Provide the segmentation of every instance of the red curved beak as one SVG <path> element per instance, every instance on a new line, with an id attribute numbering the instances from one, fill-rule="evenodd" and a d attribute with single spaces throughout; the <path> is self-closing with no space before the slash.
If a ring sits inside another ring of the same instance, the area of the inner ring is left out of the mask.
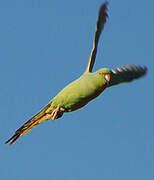
<path id="1" fill-rule="evenodd" d="M 109 83 L 111 78 L 111 75 L 110 74 L 106 74 L 105 77 L 106 82 Z"/>

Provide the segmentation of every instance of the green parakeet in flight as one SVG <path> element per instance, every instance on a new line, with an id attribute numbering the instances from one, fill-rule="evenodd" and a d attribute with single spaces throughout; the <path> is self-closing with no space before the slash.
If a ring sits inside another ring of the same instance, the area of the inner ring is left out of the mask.
<path id="1" fill-rule="evenodd" d="M 87 104 L 92 100 L 101 94 L 105 89 L 118 84 L 131 81 L 139 78 L 146 74 L 148 68 L 144 67 L 136 66 L 132 65 L 120 67 L 116 69 L 112 70 L 106 68 L 102 68 L 95 72 L 92 72 L 93 66 L 96 58 L 97 48 L 100 36 L 108 17 L 107 12 L 107 2 L 105 2 L 100 8 L 97 22 L 96 26 L 96 30 L 93 43 L 93 46 L 87 67 L 84 73 L 76 80 L 69 84 L 56 95 L 43 109 L 18 129 L 15 133 L 6 143 L 12 144 L 20 137 L 24 135 L 28 132 L 33 128 L 39 124 L 50 119 L 55 120 L 62 117 L 63 113 L 70 112 L 74 111 L 81 108 Z"/>

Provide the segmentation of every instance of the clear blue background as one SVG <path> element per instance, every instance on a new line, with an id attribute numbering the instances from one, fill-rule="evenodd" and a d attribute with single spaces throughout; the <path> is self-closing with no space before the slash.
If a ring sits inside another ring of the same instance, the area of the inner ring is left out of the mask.
<path id="1" fill-rule="evenodd" d="M 53 0 L 2 0 L 0 7 L 0 108 L 1 119 L 0 128 L 0 179 L 5 180 L 25 180 L 29 179 L 34 180 L 50 179 L 55 180 L 91 180 L 95 179 L 114 180 L 154 180 L 154 73 L 153 69 L 154 65 L 154 1 L 136 0 L 122 0 L 110 1 L 108 9 L 109 18 L 100 40 L 98 53 L 94 70 L 104 67 L 114 68 L 120 65 L 132 64 L 141 65 L 146 65 L 148 68 L 148 73 L 146 77 L 132 83 L 120 85 L 107 90 L 98 98 L 90 103 L 82 109 L 75 112 L 66 114 L 60 119 L 54 122 L 48 121 L 42 124 L 20 139 L 11 147 L 4 143 L 21 125 L 48 103 L 50 99 L 54 96 L 67 84 L 81 75 L 84 71 L 87 64 L 92 45 L 93 38 L 98 10 L 103 1 L 99 0 L 95 1 L 81 0 L 76 1 L 68 0 L 63 1 Z"/>

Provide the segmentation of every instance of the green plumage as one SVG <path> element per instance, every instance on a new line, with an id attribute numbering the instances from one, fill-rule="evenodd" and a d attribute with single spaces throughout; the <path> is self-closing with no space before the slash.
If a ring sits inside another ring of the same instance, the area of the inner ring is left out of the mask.
<path id="1" fill-rule="evenodd" d="M 96 97 L 105 89 L 107 85 L 105 80 L 104 78 L 105 74 L 100 74 L 99 75 L 100 71 L 96 71 L 98 72 L 90 73 L 85 73 L 78 79 L 71 83 L 67 86 L 54 98 L 53 98 L 51 106 L 56 106 L 60 105 L 60 107 L 64 108 L 66 112 L 70 112 L 78 109 L 82 107 L 88 103 L 90 101 Z M 109 73 L 110 71 L 106 69 L 104 69 L 104 71 L 108 72 Z M 103 69 L 102 68 L 101 73 L 103 70 Z"/>
<path id="2" fill-rule="evenodd" d="M 63 89 L 51 100 L 47 106 L 46 106 L 38 113 L 17 130 L 13 136 L 6 142 L 12 144 L 21 136 L 22 136 L 28 132 L 33 128 L 39 124 L 45 121 L 50 119 L 54 120 L 60 118 L 64 113 L 74 111 L 84 106 L 92 100 L 101 94 L 105 89 L 110 87 L 121 83 L 128 82 L 141 77 L 146 74 L 147 69 L 145 67 L 135 66 L 128 66 L 120 67 L 114 70 L 106 69 L 108 68 L 103 68 L 95 72 L 92 72 L 93 67 L 95 60 L 97 52 L 97 48 L 100 36 L 108 17 L 107 12 L 107 2 L 101 6 L 99 11 L 98 18 L 96 26 L 96 30 L 94 38 L 93 46 L 85 73 L 79 78 L 68 85 Z"/>

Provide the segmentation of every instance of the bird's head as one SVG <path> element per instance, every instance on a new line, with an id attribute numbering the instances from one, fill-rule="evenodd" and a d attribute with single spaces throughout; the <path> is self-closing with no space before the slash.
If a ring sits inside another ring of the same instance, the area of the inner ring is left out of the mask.
<path id="1" fill-rule="evenodd" d="M 110 81 L 111 77 L 111 73 L 109 69 L 105 68 L 103 68 L 99 69 L 97 72 L 96 70 L 97 75 L 101 77 L 101 79 L 102 77 L 104 81 L 107 85 Z"/>

